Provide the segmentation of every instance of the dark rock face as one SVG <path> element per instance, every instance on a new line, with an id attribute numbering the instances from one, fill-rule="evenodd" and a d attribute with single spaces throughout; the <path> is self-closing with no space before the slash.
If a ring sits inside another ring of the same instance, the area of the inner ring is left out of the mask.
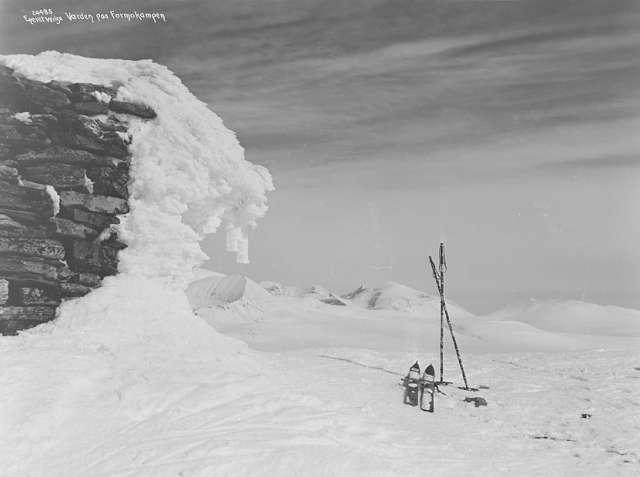
<path id="1" fill-rule="evenodd" d="M 5 279 L 0 279 L 0 305 L 5 305 L 9 300 L 9 281 Z"/>
<path id="2" fill-rule="evenodd" d="M 67 262 L 71 265 L 74 270 L 102 275 L 113 275 L 117 273 L 117 267 L 118 263 L 117 254 L 118 250 L 117 248 L 86 240 L 71 240 L 67 248 Z"/>
<path id="3" fill-rule="evenodd" d="M 46 238 L 49 234 L 49 228 L 45 225 L 22 224 L 11 218 L 6 215 L 0 214 L 0 237 L 21 238 Z M 5 183 L 0 185 L 5 186 Z"/>
<path id="4" fill-rule="evenodd" d="M 94 229 L 103 230 L 111 225 L 120 223 L 119 219 L 113 215 L 95 212 L 76 207 L 62 207 L 59 217 L 67 218 L 76 223 L 86 225 Z"/>
<path id="5" fill-rule="evenodd" d="M 4 279 L 21 281 L 25 280 L 48 284 L 55 282 L 59 278 L 58 273 L 58 269 L 63 266 L 62 262 L 50 260 L 38 257 L 28 257 L 4 254 L 0 256 L 0 267 Z"/>
<path id="6" fill-rule="evenodd" d="M 109 196 L 87 194 L 70 191 L 64 191 L 59 194 L 60 198 L 60 204 L 64 207 L 70 208 L 77 207 L 83 208 L 89 211 L 114 215 L 127 213 L 129 209 L 127 201 L 123 199 Z"/>
<path id="7" fill-rule="evenodd" d="M 13 282 L 10 288 L 11 301 L 27 306 L 40 305 L 56 306 L 60 304 L 61 300 L 60 290 L 56 287 L 49 287 L 36 284 Z"/>
<path id="8" fill-rule="evenodd" d="M 63 300 L 83 296 L 101 284 L 103 277 L 116 274 L 118 270 L 118 252 L 127 246 L 119 240 L 115 226 L 120 223 L 118 215 L 128 213 L 129 154 L 128 147 L 131 140 L 125 114 L 147 119 L 155 119 L 156 113 L 149 106 L 114 100 L 118 92 L 113 88 L 100 85 L 54 81 L 44 83 L 28 79 L 0 64 L 0 334 L 12 334 L 55 318 L 56 309 Z"/>
<path id="9" fill-rule="evenodd" d="M 15 334 L 20 330 L 29 328 L 51 320 L 55 318 L 56 306 L 0 306 L 0 320 L 2 327 L 3 334 Z"/>
<path id="10" fill-rule="evenodd" d="M 156 115 L 155 111 L 151 108 L 145 105 L 140 104 L 121 101 L 111 100 L 109 105 L 109 109 L 117 112 L 134 115 L 142 118 L 149 119 L 154 119 Z"/>
<path id="11" fill-rule="evenodd" d="M 19 177 L 18 170 L 10 166 L 6 165 L 0 165 L 0 181 L 5 182 L 11 184 L 19 184 Z"/>
<path id="12" fill-rule="evenodd" d="M 9 147 L 16 146 L 21 146 L 27 148 L 31 147 L 36 149 L 45 147 L 51 145 L 52 141 L 47 135 L 44 128 L 36 124 L 0 124 L 0 141 Z"/>
<path id="13" fill-rule="evenodd" d="M 73 190 L 90 193 L 92 190 L 91 185 L 87 178 L 85 170 L 76 166 L 62 163 L 51 163 L 44 164 L 25 166 L 21 168 L 21 177 L 30 181 L 41 183 L 47 183 L 55 187 L 56 190 Z"/>
<path id="14" fill-rule="evenodd" d="M 83 296 L 89 293 L 93 288 L 88 286 L 72 282 L 63 282 L 60 284 L 61 288 L 61 295 L 66 298 L 79 297 Z"/>
<path id="15" fill-rule="evenodd" d="M 54 260 L 63 260 L 65 256 L 65 250 L 63 244 L 58 240 L 46 238 L 12 238 L 0 237 L 0 254 L 13 254 L 37 257 Z"/>
<path id="16" fill-rule="evenodd" d="M 22 217 L 21 212 L 25 212 L 34 216 L 34 220 L 39 221 L 52 216 L 54 212 L 54 205 L 50 197 L 45 190 L 17 185 L 8 183 L 3 183 L 0 189 L 0 213 L 18 220 Z"/>
<path id="17" fill-rule="evenodd" d="M 102 195 L 120 197 L 118 198 L 128 199 L 129 164 L 126 162 L 121 162 L 120 164 L 113 166 L 98 167 L 87 169 L 86 174 L 93 183 L 93 192 Z"/>
<path id="18" fill-rule="evenodd" d="M 100 230 L 88 226 L 71 220 L 59 217 L 56 217 L 52 219 L 55 228 L 55 232 L 59 237 L 64 238 L 90 239 L 94 239 L 100 234 Z"/>
<path id="19" fill-rule="evenodd" d="M 93 101 L 91 102 L 82 102 L 74 103 L 73 107 L 75 111 L 81 114 L 88 115 L 92 115 L 103 114 L 108 111 L 108 105 L 105 103 L 97 101 Z"/>
<path id="20" fill-rule="evenodd" d="M 27 166 L 32 165 L 59 163 L 83 167 L 98 167 L 117 166 L 122 160 L 110 156 L 98 155 L 87 151 L 68 148 L 61 146 L 53 146 L 37 152 L 31 151 L 15 156 L 14 161 L 18 164 Z"/>
<path id="21" fill-rule="evenodd" d="M 65 112 L 59 116 L 59 133 L 61 143 L 72 148 L 80 149 L 99 154 L 105 154 L 114 156 L 120 158 L 128 157 L 128 143 L 111 120 L 104 121 L 86 116 L 68 112 Z"/>
<path id="22" fill-rule="evenodd" d="M 71 102 L 66 94 L 43 84 L 33 81 L 22 81 L 24 88 L 24 95 L 26 99 L 32 107 L 30 109 L 35 111 L 48 112 L 69 108 L 71 106 Z"/>

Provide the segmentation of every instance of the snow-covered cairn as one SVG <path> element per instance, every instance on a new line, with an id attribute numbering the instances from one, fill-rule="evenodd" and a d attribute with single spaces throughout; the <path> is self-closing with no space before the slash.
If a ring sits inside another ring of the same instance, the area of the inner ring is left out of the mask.
<path id="1" fill-rule="evenodd" d="M 169 70 L 150 61 L 99 60 L 47 51 L 37 56 L 23 55 L 0 56 L 0 332 L 8 335 L 53 319 L 59 306 L 65 299 L 83 296 L 117 273 L 168 281 L 182 287 L 192 267 L 206 258 L 198 244 L 202 234 L 212 232 L 223 222 L 228 232 L 228 249 L 237 253 L 239 261 L 248 262 L 247 231 L 267 211 L 265 192 L 273 187 L 267 170 L 247 162 L 234 135 L 224 127 L 220 119 L 195 98 Z"/>

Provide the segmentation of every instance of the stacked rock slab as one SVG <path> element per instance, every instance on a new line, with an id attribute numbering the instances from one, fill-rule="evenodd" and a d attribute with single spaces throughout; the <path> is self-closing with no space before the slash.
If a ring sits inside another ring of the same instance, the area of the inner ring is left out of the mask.
<path id="1" fill-rule="evenodd" d="M 116 90 L 105 86 L 83 83 L 41 82 L 28 79 L 0 64 L 0 334 L 11 334 L 53 319 L 62 300 L 82 296 L 99 286 L 104 276 L 116 274 L 118 269 L 118 252 L 126 245 L 119 240 L 115 227 L 119 222 L 118 216 L 129 212 L 128 191 L 130 156 L 128 149 L 131 137 L 128 131 L 128 120 L 133 116 L 149 120 L 155 119 L 155 112 L 147 106 L 115 100 Z"/>

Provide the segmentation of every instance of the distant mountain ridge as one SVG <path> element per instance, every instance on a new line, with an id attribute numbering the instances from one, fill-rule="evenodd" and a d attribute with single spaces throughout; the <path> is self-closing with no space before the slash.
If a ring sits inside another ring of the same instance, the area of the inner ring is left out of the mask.
<path id="1" fill-rule="evenodd" d="M 529 303 L 511 305 L 480 318 L 495 321 L 515 321 L 525 323 L 542 330 L 564 333 L 586 334 L 620 336 L 640 336 L 640 310 L 626 308 L 610 305 L 602 305 L 574 300 L 536 300 Z"/>

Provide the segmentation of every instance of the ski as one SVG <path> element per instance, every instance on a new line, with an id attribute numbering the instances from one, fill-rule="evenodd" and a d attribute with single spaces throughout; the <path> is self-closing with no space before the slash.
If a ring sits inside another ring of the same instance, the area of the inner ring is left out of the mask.
<path id="1" fill-rule="evenodd" d="M 436 386 L 435 385 L 435 371 L 431 363 L 425 370 L 421 380 L 420 407 L 423 411 L 434 412 L 434 398 Z M 425 398 L 427 402 L 425 404 Z"/>
<path id="2" fill-rule="evenodd" d="M 413 406 L 417 406 L 419 399 L 420 377 L 420 367 L 417 361 L 411 366 L 407 375 L 405 376 L 404 381 L 405 392 L 404 393 L 404 403 Z"/>

